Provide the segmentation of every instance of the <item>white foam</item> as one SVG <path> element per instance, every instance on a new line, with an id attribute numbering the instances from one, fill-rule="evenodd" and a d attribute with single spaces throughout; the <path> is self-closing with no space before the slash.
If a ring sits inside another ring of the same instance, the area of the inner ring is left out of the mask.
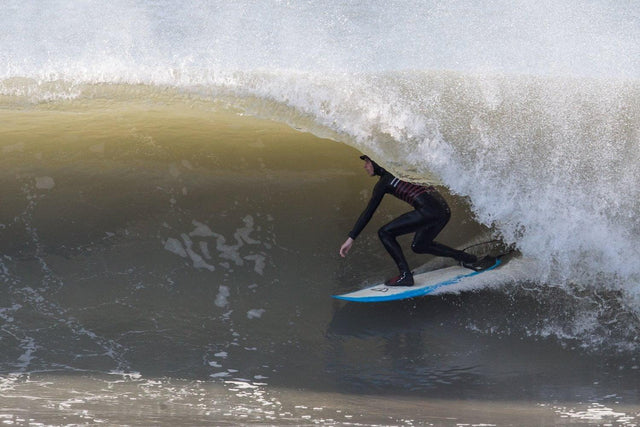
<path id="1" fill-rule="evenodd" d="M 165 243 L 164 248 L 165 249 L 181 257 L 186 258 L 188 256 L 186 251 L 179 240 L 174 238 L 168 238 Z"/>
<path id="2" fill-rule="evenodd" d="M 23 307 L 22 306 L 21 304 L 14 303 L 11 307 L 5 308 L 0 308 L 0 317 L 4 322 L 9 323 L 13 322 L 14 318 L 12 314 L 16 312 Z M 3 273 L 7 275 L 7 272 L 5 268 L 1 263 L 0 265 L 3 269 Z"/>
<path id="3" fill-rule="evenodd" d="M 224 371 L 222 372 L 215 373 L 210 375 L 210 377 L 215 378 L 222 378 L 227 377 L 231 375 L 229 372 Z"/>
<path id="4" fill-rule="evenodd" d="M 206 269 L 210 271 L 215 271 L 215 267 L 204 260 L 201 255 L 193 250 L 193 243 L 187 234 L 182 234 L 181 236 L 183 240 L 185 246 L 185 250 L 187 254 L 192 261 L 195 268 L 200 269 Z"/>
<path id="5" fill-rule="evenodd" d="M 113 82 L 168 84 L 178 81 L 201 85 L 221 71 L 260 69 L 318 70 L 323 73 L 418 69 L 455 69 L 494 70 L 502 72 L 570 73 L 584 75 L 638 76 L 638 28 L 634 3 L 597 1 L 583 8 L 580 2 L 532 2 L 525 0 L 493 3 L 489 6 L 468 0 L 453 1 L 445 7 L 433 0 L 407 4 L 379 0 L 362 3 L 322 2 L 253 2 L 249 0 L 201 3 L 198 8 L 184 8 L 183 2 L 175 0 L 159 3 L 152 0 L 145 0 L 130 4 L 123 2 L 104 3 L 96 1 L 78 2 L 68 0 L 43 4 L 36 8 L 9 6 L 0 10 L 0 19 L 5 29 L 0 78 L 16 76 L 48 78 L 47 93 L 52 100 L 59 94 L 55 83 L 67 76 Z M 33 88 L 25 86 L 18 91 L 25 96 L 33 95 Z"/>
<path id="6" fill-rule="evenodd" d="M 248 244 L 260 244 L 260 241 L 252 238 L 250 235 L 255 229 L 254 224 L 254 220 L 251 215 L 247 215 L 242 219 L 245 226 L 238 229 L 234 235 L 237 241 L 243 241 Z"/>
<path id="7" fill-rule="evenodd" d="M 437 289 L 431 293 L 432 295 L 447 294 L 452 294 L 483 289 L 499 288 L 506 285 L 525 282 L 532 277 L 536 277 L 537 272 L 540 271 L 540 265 L 536 260 L 525 258 L 516 258 L 511 260 L 507 263 L 494 270 L 486 271 L 481 274 L 467 277 L 457 283 Z"/>
<path id="8" fill-rule="evenodd" d="M 20 345 L 24 352 L 18 359 L 17 365 L 21 371 L 26 371 L 29 366 L 34 358 L 34 354 L 38 347 L 34 339 L 30 337 L 27 337 L 22 340 Z"/>
<path id="9" fill-rule="evenodd" d="M 139 380 L 143 377 L 142 376 L 139 372 L 133 371 L 113 370 L 109 372 L 109 374 L 119 376 L 127 380 Z"/>
<path id="10" fill-rule="evenodd" d="M 244 257 L 244 259 L 255 262 L 254 263 L 254 271 L 259 274 L 263 275 L 266 264 L 266 260 L 265 256 L 257 254 L 253 254 L 255 255 L 249 255 Z"/>
<path id="11" fill-rule="evenodd" d="M 42 177 L 36 177 L 36 184 L 35 184 L 37 189 L 48 190 L 52 190 L 55 186 L 55 182 L 53 178 L 49 176 L 44 176 Z"/>
<path id="12" fill-rule="evenodd" d="M 588 421 L 607 421 L 625 424 L 634 421 L 634 416 L 630 416 L 623 412 L 616 411 L 609 407 L 596 403 L 594 403 L 584 410 L 570 409 L 558 409 L 555 411 L 563 416 L 573 419 Z"/>
<path id="13" fill-rule="evenodd" d="M 265 309 L 252 309 L 247 312 L 247 318 L 250 319 L 254 319 L 261 318 L 262 316 L 266 311 Z"/>
<path id="14" fill-rule="evenodd" d="M 194 264 L 197 268 L 208 268 L 213 272 L 214 266 L 207 263 L 202 259 L 212 260 L 213 258 L 206 239 L 215 238 L 215 245 L 219 258 L 230 260 L 238 266 L 245 266 L 245 260 L 253 263 L 253 268 L 256 273 L 262 275 L 266 266 L 267 260 L 265 255 L 260 253 L 251 253 L 247 255 L 241 255 L 241 249 L 247 245 L 259 245 L 263 243 L 251 236 L 257 230 L 252 215 L 246 215 L 242 220 L 244 225 L 236 230 L 234 233 L 235 244 L 228 244 L 226 237 L 213 231 L 210 226 L 201 222 L 195 220 L 191 221 L 195 228 L 187 234 L 183 233 L 182 238 L 184 242 L 184 247 L 180 242 L 175 239 L 168 239 L 165 248 L 173 251 L 177 254 L 182 256 L 182 251 L 193 260 Z M 195 252 L 193 238 L 199 239 L 198 246 L 200 254 Z M 228 270 L 231 270 L 231 266 L 227 263 L 223 262 L 219 265 Z"/>
<path id="15" fill-rule="evenodd" d="M 228 298 L 230 295 L 229 287 L 221 285 L 219 288 L 219 290 L 215 300 L 215 305 L 222 308 L 222 307 L 226 307 L 228 304 Z"/>
<path id="16" fill-rule="evenodd" d="M 209 226 L 203 223 L 193 220 L 192 223 L 196 228 L 188 234 L 191 236 L 194 237 L 212 237 L 216 235 L 212 232 L 212 231 Z"/>
<path id="17" fill-rule="evenodd" d="M 210 260 L 212 259 L 208 246 L 208 243 L 205 241 L 201 241 L 200 243 L 199 241 L 200 251 L 204 257 L 205 259 Z"/>

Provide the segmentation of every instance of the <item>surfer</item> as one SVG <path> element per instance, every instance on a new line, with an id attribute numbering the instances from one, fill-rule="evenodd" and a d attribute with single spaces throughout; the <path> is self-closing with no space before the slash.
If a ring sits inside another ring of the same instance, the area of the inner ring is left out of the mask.
<path id="1" fill-rule="evenodd" d="M 422 186 L 403 181 L 397 178 L 373 161 L 368 156 L 364 155 L 359 158 L 365 161 L 364 168 L 369 175 L 380 177 L 374 188 L 371 198 L 367 206 L 360 216 L 340 249 L 340 255 L 345 258 L 355 240 L 371 219 L 385 194 L 389 193 L 411 205 L 415 209 L 398 217 L 382 227 L 378 232 L 380 240 L 396 264 L 400 272 L 399 276 L 389 279 L 384 283 L 388 286 L 413 286 L 414 282 L 412 273 L 401 248 L 396 239 L 400 235 L 415 233 L 411 247 L 414 252 L 452 258 L 473 269 L 473 263 L 478 261 L 477 257 L 463 251 L 451 248 L 434 240 L 450 219 L 450 209 L 446 202 L 433 186 Z"/>

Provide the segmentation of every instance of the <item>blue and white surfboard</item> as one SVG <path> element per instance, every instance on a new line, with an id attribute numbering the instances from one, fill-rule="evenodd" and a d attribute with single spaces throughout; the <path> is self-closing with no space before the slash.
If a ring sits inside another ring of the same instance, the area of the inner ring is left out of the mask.
<path id="1" fill-rule="evenodd" d="M 418 297 L 430 294 L 436 290 L 446 286 L 456 284 L 467 278 L 475 276 L 494 269 L 501 264 L 501 260 L 497 259 L 494 265 L 482 271 L 476 271 L 460 266 L 449 267 L 418 274 L 414 276 L 414 286 L 410 287 L 391 287 L 387 286 L 383 283 L 345 294 L 331 296 L 334 298 L 348 301 L 363 302 L 379 302 L 399 300 Z"/>

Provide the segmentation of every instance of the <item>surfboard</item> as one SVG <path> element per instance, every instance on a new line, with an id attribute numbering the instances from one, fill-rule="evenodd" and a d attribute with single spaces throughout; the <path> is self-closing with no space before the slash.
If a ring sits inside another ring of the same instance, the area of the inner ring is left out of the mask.
<path id="1" fill-rule="evenodd" d="M 390 287 L 382 283 L 356 291 L 340 295 L 333 295 L 332 297 L 337 299 L 358 302 L 382 302 L 406 299 L 424 296 L 429 294 L 440 288 L 458 283 L 466 279 L 494 269 L 502 263 L 499 257 L 493 266 L 480 271 L 476 271 L 460 266 L 456 266 L 448 267 L 414 275 L 414 286 L 410 287 Z"/>

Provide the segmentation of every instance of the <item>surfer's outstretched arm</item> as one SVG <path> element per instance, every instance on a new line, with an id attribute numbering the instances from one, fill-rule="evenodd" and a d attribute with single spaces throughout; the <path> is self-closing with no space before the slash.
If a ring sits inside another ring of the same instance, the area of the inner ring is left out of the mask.
<path id="1" fill-rule="evenodd" d="M 389 177 L 394 178 L 389 174 L 381 177 L 374 187 L 372 195 L 366 207 L 356 222 L 353 228 L 348 235 L 351 239 L 355 240 L 369 222 L 380 204 L 386 192 L 386 188 L 390 180 Z"/>

